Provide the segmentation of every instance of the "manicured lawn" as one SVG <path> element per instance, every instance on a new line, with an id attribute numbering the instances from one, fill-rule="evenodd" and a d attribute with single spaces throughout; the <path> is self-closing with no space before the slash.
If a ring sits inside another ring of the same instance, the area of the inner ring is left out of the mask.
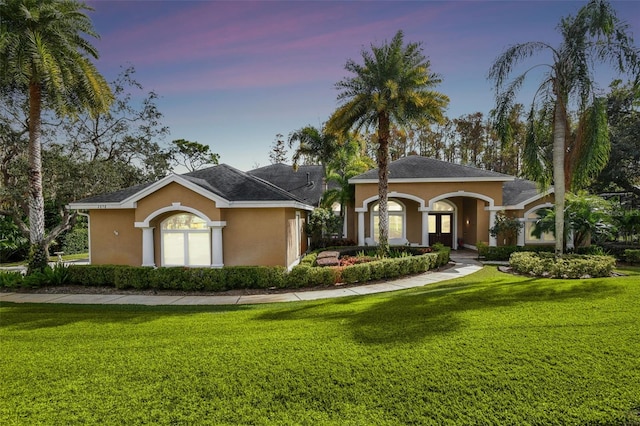
<path id="1" fill-rule="evenodd" d="M 69 306 L 3 304 L 0 313 L 0 424 L 263 424 L 559 424 L 640 424 L 640 270 L 628 271 L 630 276 L 582 281 L 538 279 L 508 276 L 488 267 L 478 273 L 438 285 L 385 294 L 302 303 L 253 306 L 209 307 Z"/>

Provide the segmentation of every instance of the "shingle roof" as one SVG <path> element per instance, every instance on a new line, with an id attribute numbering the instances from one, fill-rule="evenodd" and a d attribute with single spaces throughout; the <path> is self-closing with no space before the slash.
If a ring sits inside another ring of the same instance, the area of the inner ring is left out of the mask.
<path id="1" fill-rule="evenodd" d="M 484 170 L 473 167 L 456 164 L 421 156 L 407 156 L 394 161 L 389 164 L 389 180 L 399 179 L 408 180 L 414 179 L 418 180 L 439 179 L 471 179 L 494 180 L 510 180 L 514 179 L 512 176 L 487 170 Z M 378 180 L 378 170 L 374 169 L 350 179 L 350 181 L 371 180 Z"/>
<path id="2" fill-rule="evenodd" d="M 181 177 L 213 194 L 231 202 L 236 201 L 289 201 L 307 204 L 309 203 L 303 200 L 271 183 L 234 168 L 224 164 L 180 175 Z M 72 204 L 86 204 L 117 203 L 122 202 L 134 196 L 154 184 L 156 182 L 150 182 L 110 193 L 94 196 L 77 201 Z"/>
<path id="3" fill-rule="evenodd" d="M 503 206 L 514 206 L 540 195 L 541 195 L 536 183 L 525 179 L 515 179 L 515 180 L 503 183 Z"/>
<path id="4" fill-rule="evenodd" d="M 290 165 L 279 163 L 255 169 L 246 173 L 269 182 L 290 193 L 309 204 L 315 206 L 319 205 L 320 200 L 323 194 L 323 170 L 321 165 L 302 165 L 296 170 Z"/>

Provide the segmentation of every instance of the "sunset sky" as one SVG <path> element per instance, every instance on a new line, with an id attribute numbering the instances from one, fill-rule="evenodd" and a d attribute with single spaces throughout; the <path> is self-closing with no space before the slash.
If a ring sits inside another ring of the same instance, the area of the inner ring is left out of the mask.
<path id="1" fill-rule="evenodd" d="M 220 161 L 243 170 L 269 165 L 268 154 L 277 133 L 287 134 L 308 124 L 320 127 L 337 107 L 335 83 L 348 75 L 343 66 L 349 57 L 361 63 L 361 50 L 391 39 L 398 30 L 404 30 L 406 41 L 421 42 L 434 72 L 441 74 L 444 82 L 435 89 L 451 98 L 447 114 L 451 118 L 479 111 L 487 114 L 494 104 L 492 88 L 486 77 L 491 64 L 510 44 L 531 41 L 545 41 L 557 46 L 559 40 L 556 28 L 562 17 L 574 14 L 586 1 L 208 1 L 133 1 L 91 0 L 86 3 L 96 10 L 88 13 L 102 39 L 93 41 L 100 53 L 97 67 L 109 81 L 113 80 L 123 66 L 133 65 L 137 69 L 136 77 L 146 91 L 152 90 L 160 94 L 159 107 L 171 132 L 164 142 L 182 138 L 210 145 L 221 157 Z M 640 1 L 612 1 L 620 17 L 628 23 L 638 46 L 640 39 Z M 602 71 L 601 82 L 604 91 L 612 76 Z M 530 97 L 523 96 L 522 102 L 530 102 Z"/>

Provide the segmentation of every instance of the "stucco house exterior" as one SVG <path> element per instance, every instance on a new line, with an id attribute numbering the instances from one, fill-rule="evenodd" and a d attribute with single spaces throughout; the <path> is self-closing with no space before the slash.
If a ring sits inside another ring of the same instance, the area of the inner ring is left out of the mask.
<path id="1" fill-rule="evenodd" d="M 80 200 L 70 204 L 69 208 L 89 212 L 90 261 L 94 264 L 120 264 L 140 266 L 196 266 L 215 267 L 245 265 L 280 265 L 290 268 L 296 264 L 307 249 L 307 237 L 303 231 L 308 214 L 319 205 L 324 189 L 321 166 L 302 166 L 296 171 L 290 165 L 278 164 L 243 172 L 224 164 L 181 175 L 172 174 L 158 181 Z M 537 240 L 530 231 L 538 209 L 553 205 L 553 191 L 539 192 L 534 183 L 507 175 L 418 156 L 409 156 L 390 163 L 389 190 L 390 242 L 426 246 L 439 242 L 458 250 L 460 244 L 473 249 L 480 240 L 494 246 L 505 243 L 488 235 L 497 213 L 502 211 L 525 222 L 525 227 L 518 237 L 518 245 L 553 242 L 549 235 Z M 360 245 L 375 245 L 377 237 L 377 205 L 378 199 L 377 170 L 371 170 L 349 180 L 355 187 L 355 203 L 347 208 L 344 237 L 356 241 Z"/>
<path id="2" fill-rule="evenodd" d="M 461 245 L 474 249 L 478 242 L 485 242 L 492 246 L 505 243 L 489 235 L 489 228 L 495 224 L 496 213 L 503 211 L 508 215 L 518 218 L 526 224 L 518 237 L 518 245 L 547 243 L 553 241 L 552 235 L 544 235 L 541 240 L 531 236 L 531 226 L 537 217 L 537 209 L 553 206 L 553 191 L 539 192 L 534 182 L 520 179 L 508 175 L 419 156 L 407 156 L 390 163 L 388 185 L 389 241 L 400 241 L 414 245 L 427 246 L 437 242 L 456 249 Z M 349 180 L 355 187 L 355 204 L 348 234 L 361 245 L 375 244 L 377 239 L 378 172 L 376 168 Z"/>
<path id="3" fill-rule="evenodd" d="M 243 265 L 280 265 L 289 267 L 296 264 L 308 247 L 304 227 L 307 214 L 314 206 L 273 184 L 227 165 L 220 165 L 182 175 L 172 174 L 158 181 L 80 200 L 69 205 L 70 209 L 89 210 L 89 226 L 90 262 L 94 264 L 121 264 L 139 266 L 204 266 L 215 267 Z"/>

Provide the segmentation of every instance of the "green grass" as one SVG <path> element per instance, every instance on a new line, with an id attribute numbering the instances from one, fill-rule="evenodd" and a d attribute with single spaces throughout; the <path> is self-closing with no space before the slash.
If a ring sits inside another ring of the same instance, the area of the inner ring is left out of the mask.
<path id="1" fill-rule="evenodd" d="M 63 262 L 69 262 L 79 260 L 89 260 L 89 253 L 80 253 L 76 254 L 64 255 L 62 257 Z M 27 266 L 28 262 L 26 259 L 22 261 L 12 262 L 0 263 L 0 267 L 8 267 L 23 266 Z M 57 262 L 59 259 L 57 255 L 55 256 L 49 256 L 48 258 L 49 262 Z"/>
<path id="2" fill-rule="evenodd" d="M 628 270 L 630 276 L 582 281 L 535 279 L 506 275 L 489 266 L 479 272 L 457 280 L 401 292 L 301 303 L 253 306 L 179 307 L 40 305 L 3 304 L 0 310 L 0 424 L 7 424 L 400 424 L 513 424 L 524 425 L 640 424 L 640 269 Z"/>

